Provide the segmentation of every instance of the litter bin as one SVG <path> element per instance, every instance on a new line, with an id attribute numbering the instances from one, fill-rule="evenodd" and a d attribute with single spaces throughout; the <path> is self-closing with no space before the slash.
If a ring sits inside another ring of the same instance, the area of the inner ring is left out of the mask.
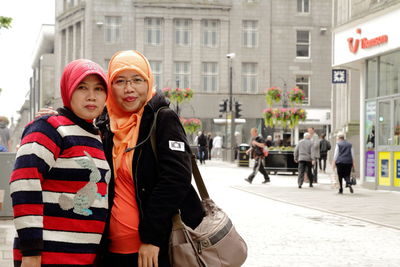
<path id="1" fill-rule="evenodd" d="M 247 144 L 240 144 L 239 147 L 239 151 L 238 158 L 239 156 L 238 165 L 240 167 L 249 167 L 249 163 L 250 155 L 246 154 L 246 151 L 251 147 Z"/>

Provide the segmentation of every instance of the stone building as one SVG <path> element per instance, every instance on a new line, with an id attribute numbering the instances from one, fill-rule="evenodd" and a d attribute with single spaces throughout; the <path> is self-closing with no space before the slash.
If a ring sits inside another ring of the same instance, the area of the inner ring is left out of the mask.
<path id="1" fill-rule="evenodd" d="M 64 66 L 71 60 L 82 57 L 91 59 L 106 67 L 113 53 L 119 50 L 136 49 L 144 53 L 149 59 L 155 74 L 157 88 L 171 87 L 192 88 L 195 92 L 194 99 L 180 106 L 182 116 L 200 118 L 206 131 L 226 133 L 224 120 L 225 114 L 220 121 L 219 104 L 222 100 L 229 98 L 230 78 L 230 65 L 232 69 L 232 95 L 234 100 L 241 103 L 243 124 L 238 124 L 235 130 L 240 132 L 246 141 L 251 127 L 263 128 L 262 111 L 266 107 L 264 94 L 267 87 L 278 86 L 287 90 L 297 85 L 305 90 L 307 97 L 304 104 L 309 114 L 308 120 L 296 131 L 302 133 L 307 126 L 314 126 L 320 133 L 329 131 L 330 118 L 331 24 L 331 1 L 291 0 L 180 0 L 176 1 L 158 0 L 115 0 L 111 1 L 99 0 L 56 0 L 55 52 L 55 85 L 59 79 Z M 58 86 L 54 86 L 54 107 L 61 103 Z M 236 57 L 226 58 L 229 53 L 234 53 Z M 283 129 L 274 129 L 279 133 L 283 134 Z"/>

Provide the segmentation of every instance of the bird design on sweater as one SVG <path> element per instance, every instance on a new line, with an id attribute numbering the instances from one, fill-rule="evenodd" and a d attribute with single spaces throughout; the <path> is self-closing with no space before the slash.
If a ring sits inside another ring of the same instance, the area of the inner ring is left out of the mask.
<path id="1" fill-rule="evenodd" d="M 89 181 L 85 186 L 78 190 L 74 197 L 72 198 L 65 194 L 61 194 L 59 198 L 59 203 L 60 207 L 64 210 L 69 210 L 73 208 L 73 212 L 81 215 L 88 216 L 94 214 L 90 208 L 93 204 L 95 200 L 103 198 L 97 191 L 97 184 L 101 179 L 101 174 L 96 166 L 94 161 L 92 157 L 84 150 L 85 157 L 75 160 L 79 165 L 90 170 Z M 111 176 L 110 171 L 108 171 L 105 176 L 106 181 L 107 185 Z M 108 196 L 105 194 L 104 198 Z"/>

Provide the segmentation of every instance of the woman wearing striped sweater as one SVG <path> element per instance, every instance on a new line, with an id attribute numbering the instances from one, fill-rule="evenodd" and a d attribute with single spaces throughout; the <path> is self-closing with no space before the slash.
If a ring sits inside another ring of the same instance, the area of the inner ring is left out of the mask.
<path id="1" fill-rule="evenodd" d="M 17 236 L 14 243 L 14 258 L 15 266 L 29 267 L 48 266 L 92 266 L 105 224 L 108 206 L 107 193 L 109 170 L 98 131 L 93 125 L 93 121 L 103 110 L 107 96 L 107 86 L 106 77 L 100 66 L 92 61 L 81 59 L 69 63 L 64 70 L 61 80 L 61 93 L 64 106 L 58 110 L 58 115 L 43 116 L 27 125 L 23 133 L 10 183 L 14 214 L 14 221 L 17 232 Z"/>

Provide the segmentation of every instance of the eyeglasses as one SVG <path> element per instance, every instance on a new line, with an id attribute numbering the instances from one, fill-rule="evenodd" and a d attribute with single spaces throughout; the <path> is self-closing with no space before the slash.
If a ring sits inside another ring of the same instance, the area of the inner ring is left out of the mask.
<path id="1" fill-rule="evenodd" d="M 113 82 L 114 86 L 115 86 L 119 88 L 124 88 L 126 87 L 128 83 L 132 86 L 135 85 L 139 85 L 145 82 L 146 81 L 142 78 L 134 78 L 132 79 L 127 80 L 125 79 L 118 79 Z"/>

